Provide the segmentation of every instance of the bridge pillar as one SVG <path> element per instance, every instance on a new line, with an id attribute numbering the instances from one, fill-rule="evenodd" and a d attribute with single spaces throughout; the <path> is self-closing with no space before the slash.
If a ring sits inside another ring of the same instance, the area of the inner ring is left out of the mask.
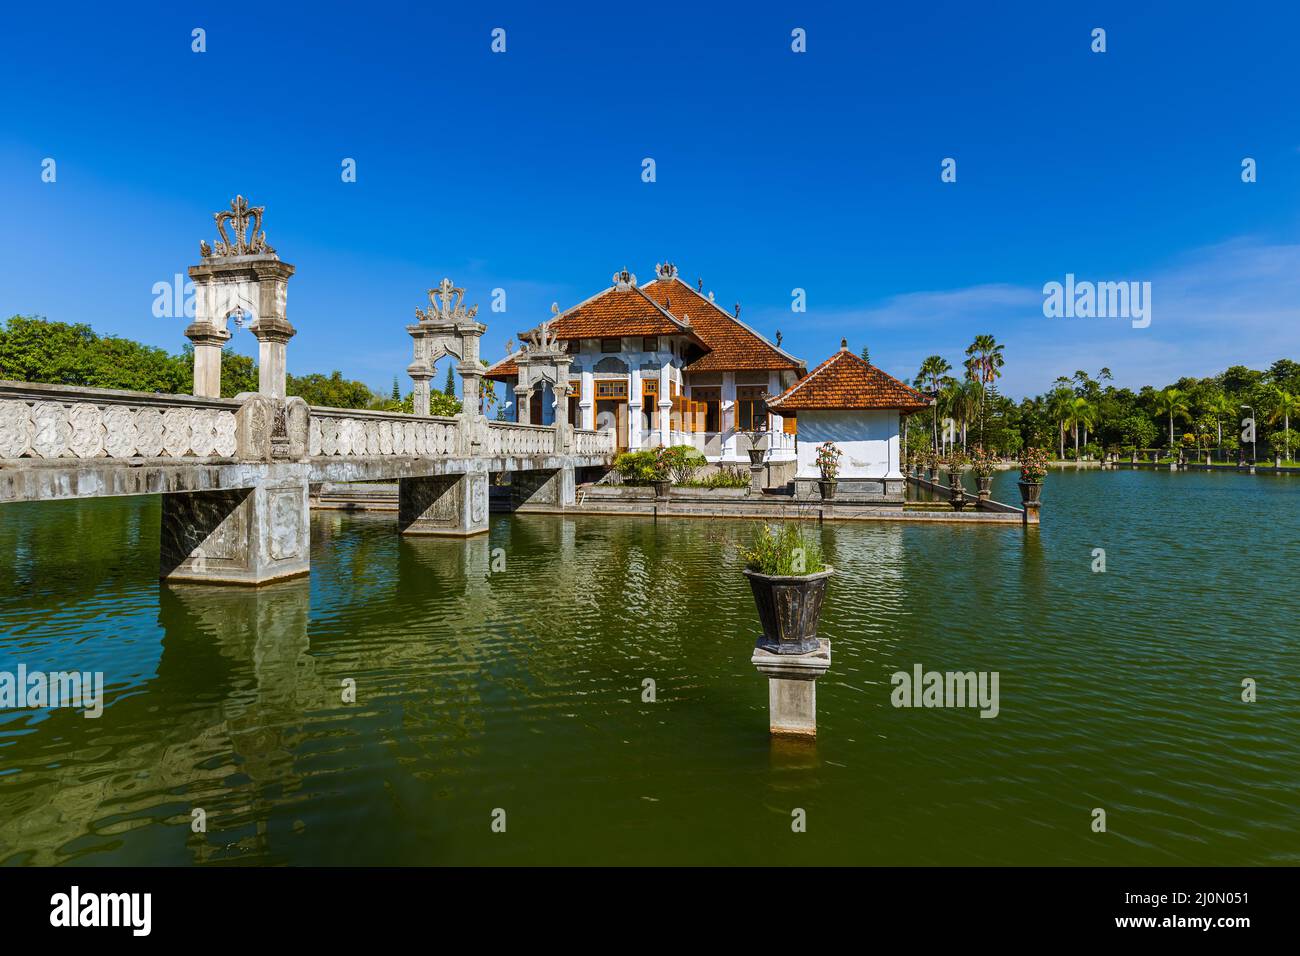
<path id="1" fill-rule="evenodd" d="M 251 488 L 163 494 L 160 577 L 168 580 L 257 585 L 310 572 L 310 532 L 307 479 L 303 469 L 285 465 Z"/>
<path id="2" fill-rule="evenodd" d="M 556 469 L 540 469 L 511 472 L 510 477 L 511 503 L 514 508 L 524 505 L 539 505 L 554 508 L 571 507 L 576 501 L 575 470 L 570 463 Z"/>
<path id="3" fill-rule="evenodd" d="M 472 474 L 406 478 L 399 479 L 398 512 L 398 531 L 404 535 L 437 535 L 466 537 L 488 532 L 488 474 L 480 472 Z"/>

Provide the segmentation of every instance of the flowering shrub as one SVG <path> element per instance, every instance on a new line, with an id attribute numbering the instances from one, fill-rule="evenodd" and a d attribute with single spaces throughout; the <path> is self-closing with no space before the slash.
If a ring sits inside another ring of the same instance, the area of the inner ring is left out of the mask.
<path id="1" fill-rule="evenodd" d="M 676 445 L 661 449 L 657 454 L 657 462 L 676 484 L 683 485 L 691 481 L 696 471 L 707 464 L 705 456 L 697 449 L 688 445 Z"/>
<path id="2" fill-rule="evenodd" d="M 951 452 L 948 458 L 948 466 L 951 472 L 959 472 L 969 461 L 967 454 L 959 449 L 954 448 Z"/>
<path id="3" fill-rule="evenodd" d="M 972 460 L 972 465 L 975 475 L 980 478 L 989 478 L 994 474 L 996 460 L 994 456 L 981 447 L 976 449 L 976 452 Z"/>
<path id="4" fill-rule="evenodd" d="M 1044 450 L 1034 447 L 1028 447 L 1022 452 L 1020 460 L 1020 481 L 1030 484 L 1039 484 L 1043 483 L 1047 474 L 1047 454 Z"/>
<path id="5" fill-rule="evenodd" d="M 839 461 L 843 454 L 832 442 L 828 441 L 818 446 L 816 461 L 822 480 L 835 480 L 838 473 Z"/>

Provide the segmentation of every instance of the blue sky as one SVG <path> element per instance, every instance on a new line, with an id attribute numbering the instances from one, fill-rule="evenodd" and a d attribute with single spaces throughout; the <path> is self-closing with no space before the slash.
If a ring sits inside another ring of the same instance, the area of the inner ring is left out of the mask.
<path id="1" fill-rule="evenodd" d="M 1136 385 L 1300 355 L 1300 100 L 1296 96 L 1300 17 L 1293 4 L 1160 3 L 662 4 L 424 4 L 138 4 L 118 12 L 101 4 L 8 7 L 0 72 L 0 171 L 7 228 L 0 232 L 0 314 L 37 313 L 178 350 L 185 320 L 154 318 L 152 286 L 196 262 L 198 240 L 214 238 L 211 216 L 238 192 L 267 207 L 267 238 L 298 271 L 289 286 L 291 372 L 340 370 L 385 391 L 411 358 L 404 326 L 444 274 L 465 285 L 489 325 L 483 354 L 499 358 L 507 338 L 604 287 L 624 265 L 645 281 L 667 259 L 768 336 L 780 328 L 786 348 L 814 365 L 846 338 L 888 371 L 910 377 L 925 354 L 943 353 L 955 366 L 973 335 L 989 331 L 1006 344 L 1005 390 L 1014 395 L 1042 390 L 1058 375 L 1110 366 L 1118 384 Z M 1041 286 L 1070 272 L 1082 279 L 1152 282 L 1152 326 L 1135 330 L 1123 319 L 1045 319 Z M 507 290 L 507 313 L 487 310 L 494 287 Z M 791 313 L 791 289 L 806 289 L 808 312 Z M 1257 160 L 1258 182 L 1241 182 L 1242 158 Z M 957 160 L 957 182 L 939 181 L 944 157 Z M 1106 53 L 1090 52 L 1092 28 L 1106 29 Z M 807 53 L 791 52 L 793 28 L 807 30 Z M 206 29 L 207 53 L 191 52 L 193 28 Z M 506 29 L 506 53 L 489 50 L 494 27 Z M 357 160 L 357 182 L 341 181 L 343 158 Z M 56 159 L 57 182 L 40 181 L 44 158 Z M 657 182 L 641 182 L 643 158 L 655 159 Z M 252 335 L 241 331 L 234 346 L 254 354 Z"/>

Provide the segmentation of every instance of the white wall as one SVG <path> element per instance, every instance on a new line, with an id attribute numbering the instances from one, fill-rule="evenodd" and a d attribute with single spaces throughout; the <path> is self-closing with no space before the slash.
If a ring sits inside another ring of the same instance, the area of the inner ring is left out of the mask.
<path id="1" fill-rule="evenodd" d="M 797 416 L 798 426 L 797 478 L 816 478 L 820 475 L 816 465 L 817 447 L 826 441 L 833 441 L 843 454 L 840 460 L 839 477 L 902 478 L 899 459 L 899 413 L 893 410 L 875 411 L 836 410 L 832 411 L 800 411 Z"/>

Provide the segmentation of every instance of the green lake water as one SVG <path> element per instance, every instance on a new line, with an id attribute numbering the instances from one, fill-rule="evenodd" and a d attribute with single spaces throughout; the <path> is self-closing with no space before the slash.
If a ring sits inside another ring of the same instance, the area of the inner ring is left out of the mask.
<path id="1" fill-rule="evenodd" d="M 1295 573 L 1300 553 L 1300 477 L 1188 473 L 1066 471 L 1049 476 L 1041 528 L 903 523 L 813 525 L 834 567 L 820 632 L 832 641 L 833 666 L 818 685 L 819 736 L 814 745 L 768 738 L 766 683 L 748 663 L 758 621 L 737 553 L 757 527 L 746 521 L 494 515 L 489 535 L 469 541 L 399 539 L 392 515 L 313 514 L 311 577 L 260 589 L 160 585 L 157 575 L 160 504 L 150 498 L 0 506 L 0 668 L 104 671 L 108 704 L 99 720 L 68 710 L 0 711 L 0 862 L 11 864 L 446 864 L 707 863 L 728 864 L 1300 864 L 1300 614 Z M 891 707 L 891 673 L 924 669 L 999 672 L 1000 712 Z M 994 497 L 1016 501 L 1013 474 L 1001 474 Z M 1093 808 L 1107 811 L 1107 833 L 1092 832 Z M 1241 701 L 1243 678 L 1257 681 L 1258 700 Z M 1093 548 L 1105 548 L 1107 572 L 1093 573 Z M 206 813 L 207 833 L 191 832 L 193 809 Z M 794 810 L 806 811 L 807 832 L 791 832 Z M 506 832 L 492 832 L 495 809 L 505 810 Z M 356 681 L 356 703 L 341 701 L 347 679 Z M 642 701 L 645 679 L 655 681 L 656 701 Z"/>

